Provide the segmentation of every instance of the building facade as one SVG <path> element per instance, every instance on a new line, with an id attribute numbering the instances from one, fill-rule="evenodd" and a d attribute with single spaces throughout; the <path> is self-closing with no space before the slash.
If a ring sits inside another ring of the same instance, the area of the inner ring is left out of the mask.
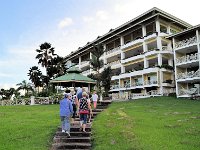
<path id="1" fill-rule="evenodd" d="M 173 34 L 175 34 L 187 29 L 192 26 L 189 24 L 157 8 L 153 8 L 121 26 L 111 30 L 103 36 L 99 36 L 93 41 L 88 43 L 84 46 L 73 52 L 66 57 L 65 60 L 68 66 L 75 64 L 82 70 L 84 75 L 88 75 L 94 73 L 91 68 L 89 62 L 91 58 L 91 52 L 93 49 L 93 45 L 99 43 L 103 44 L 105 52 L 102 58 L 105 64 L 101 71 L 107 66 L 111 66 L 112 72 L 112 81 L 110 93 L 111 93 L 113 99 L 134 99 L 155 96 L 159 96 L 171 93 L 175 93 L 175 85 L 176 85 L 174 71 L 174 54 L 172 45 L 176 38 L 166 38 Z"/>
<path id="2" fill-rule="evenodd" d="M 200 95 L 200 86 L 199 88 L 200 82 L 200 25 L 197 25 L 181 32 L 170 36 L 169 37 L 173 42 L 174 59 L 175 71 L 176 87 L 176 91 L 177 97 L 189 97 L 193 95 Z"/>

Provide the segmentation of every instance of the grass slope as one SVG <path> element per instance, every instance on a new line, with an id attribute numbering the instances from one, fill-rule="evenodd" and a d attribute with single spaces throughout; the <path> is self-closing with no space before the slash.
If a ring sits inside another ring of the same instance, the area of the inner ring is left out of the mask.
<path id="1" fill-rule="evenodd" d="M 93 133 L 94 140 L 93 142 L 95 150 L 105 150 L 109 149 L 118 150 L 141 150 L 139 149 L 148 150 L 195 150 L 199 149 L 200 145 L 200 102 L 174 98 L 170 97 L 155 97 L 157 98 L 142 99 L 133 101 L 123 102 L 116 102 L 111 104 L 110 107 L 98 116 L 93 123 L 93 127 L 94 135 Z"/>
<path id="2" fill-rule="evenodd" d="M 39 106 L 4 106 L 0 107 L 0 150 L 33 150 L 37 149 L 40 150 L 44 150 L 48 149 L 50 142 L 52 142 L 53 134 L 55 134 L 55 132 L 59 123 L 59 106 L 57 105 L 41 105 Z"/>

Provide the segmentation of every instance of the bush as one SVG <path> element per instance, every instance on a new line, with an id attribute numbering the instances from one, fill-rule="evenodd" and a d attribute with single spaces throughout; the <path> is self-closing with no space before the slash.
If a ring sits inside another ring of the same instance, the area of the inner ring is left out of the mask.
<path id="1" fill-rule="evenodd" d="M 170 94 L 168 96 L 172 97 L 176 97 L 176 93 L 169 93 Z"/>

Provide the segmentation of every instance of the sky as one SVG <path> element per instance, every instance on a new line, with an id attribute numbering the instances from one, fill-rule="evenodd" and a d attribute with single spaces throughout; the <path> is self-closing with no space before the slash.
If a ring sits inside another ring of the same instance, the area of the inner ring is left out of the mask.
<path id="1" fill-rule="evenodd" d="M 199 6 L 196 0 L 192 0 L 188 3 L 181 1 L 165 0 L 0 0 L 0 88 L 6 88 L 14 87 L 23 80 L 28 80 L 27 73 L 32 66 L 40 66 L 35 58 L 37 54 L 36 49 L 38 49 L 41 44 L 45 42 L 51 43 L 52 47 L 55 47 L 55 53 L 61 56 L 65 57 L 72 51 L 74 51 L 83 46 L 87 43 L 108 32 L 111 28 L 113 29 L 132 19 L 154 7 L 157 7 L 193 25 L 200 24 L 200 19 L 198 15 Z M 40 67 L 43 72 L 44 68 Z"/>

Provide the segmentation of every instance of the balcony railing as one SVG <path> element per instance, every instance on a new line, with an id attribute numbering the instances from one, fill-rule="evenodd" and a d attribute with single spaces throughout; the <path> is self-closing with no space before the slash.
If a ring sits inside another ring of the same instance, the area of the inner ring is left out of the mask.
<path id="1" fill-rule="evenodd" d="M 170 51 L 171 53 L 172 49 L 167 46 L 162 46 L 162 51 Z"/>
<path id="2" fill-rule="evenodd" d="M 114 89 L 118 89 L 119 87 L 118 83 L 117 85 L 111 85 L 111 90 Z"/>
<path id="3" fill-rule="evenodd" d="M 177 75 L 177 79 L 185 79 L 189 78 L 200 77 L 200 69 L 196 71 L 192 71 L 183 73 L 178 73 Z"/>
<path id="4" fill-rule="evenodd" d="M 108 65 L 106 66 L 110 66 L 115 65 L 120 63 L 120 60 L 116 60 L 118 61 L 114 61 L 106 64 Z"/>
<path id="5" fill-rule="evenodd" d="M 175 42 L 175 48 L 177 48 L 189 45 L 193 44 L 197 42 L 197 40 L 196 36 L 190 38 L 177 42 Z"/>
<path id="6" fill-rule="evenodd" d="M 144 85 L 149 85 L 155 84 L 159 83 L 155 80 L 146 80 L 148 81 L 144 81 Z"/>
<path id="7" fill-rule="evenodd" d="M 176 57 L 176 62 L 177 64 L 189 62 L 195 60 L 199 60 L 199 54 L 197 53 L 189 55 L 188 55 L 177 58 Z"/>
<path id="8" fill-rule="evenodd" d="M 160 95 L 160 92 L 157 90 L 152 90 L 146 93 L 142 93 L 132 94 L 130 96 L 134 99 L 135 99 L 139 97 L 152 96 L 156 95 Z"/>
<path id="9" fill-rule="evenodd" d="M 132 87 L 139 86 L 143 86 L 143 83 L 141 82 L 136 82 L 132 84 Z"/>
<path id="10" fill-rule="evenodd" d="M 114 48 L 106 52 L 106 54 L 109 54 L 120 50 L 120 46 L 115 48 Z"/>
<path id="11" fill-rule="evenodd" d="M 130 83 L 126 83 L 126 84 L 119 86 L 122 88 L 129 88 L 130 87 Z"/>

